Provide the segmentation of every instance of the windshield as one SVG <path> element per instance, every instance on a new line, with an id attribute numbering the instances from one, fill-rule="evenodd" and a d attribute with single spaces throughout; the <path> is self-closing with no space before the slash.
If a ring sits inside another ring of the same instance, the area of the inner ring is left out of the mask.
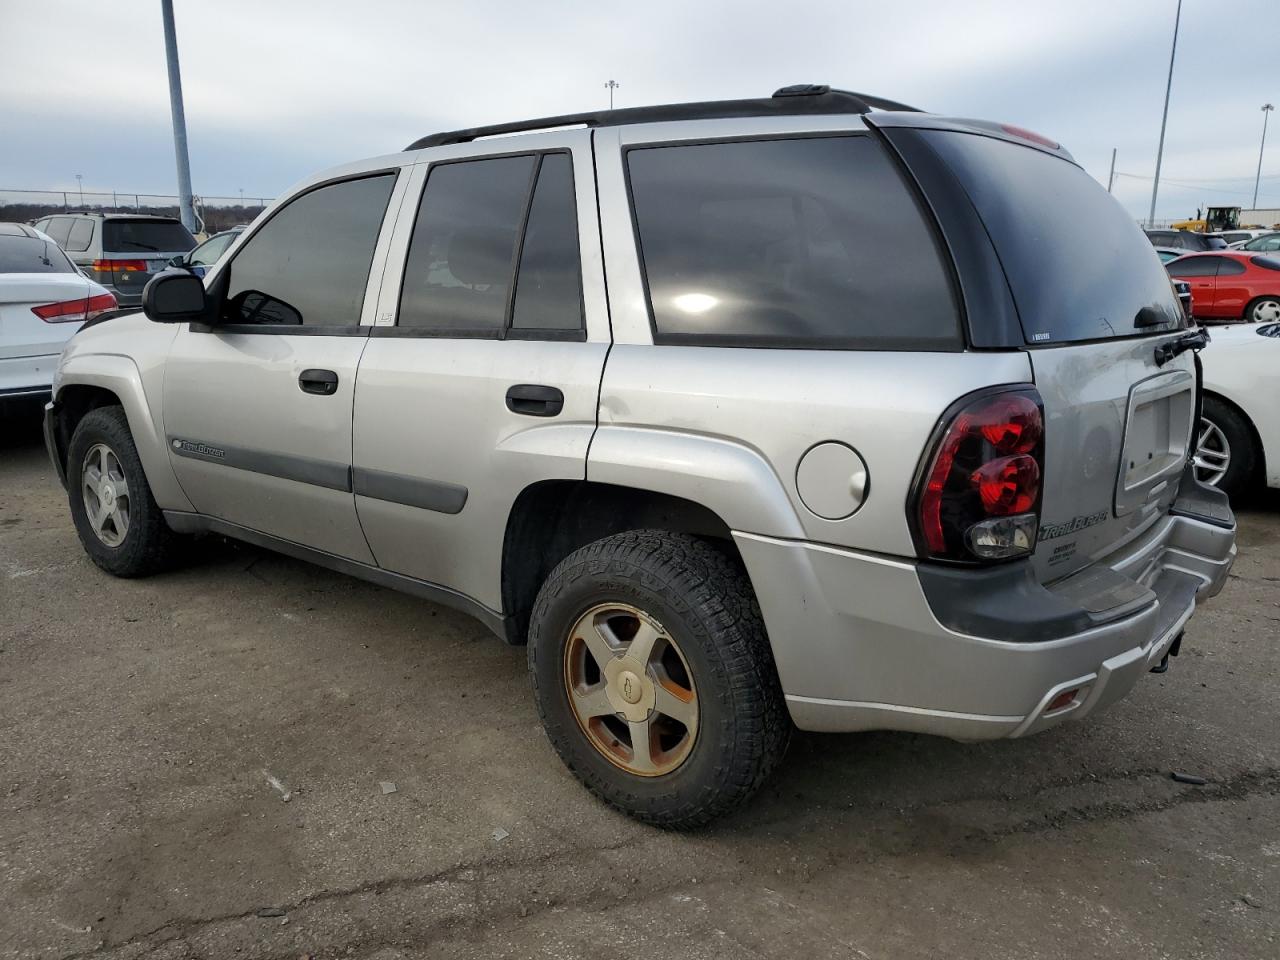
<path id="1" fill-rule="evenodd" d="M 1257 237 L 1243 245 L 1242 249 L 1250 251 L 1275 251 L 1280 250 L 1280 233 L 1275 233 Z"/>
<path id="2" fill-rule="evenodd" d="M 74 273 L 75 269 L 53 241 L 23 236 L 2 235 L 0 239 L 0 274 L 23 273 Z"/>
<path id="3" fill-rule="evenodd" d="M 104 223 L 103 249 L 110 252 L 135 251 L 176 253 L 190 251 L 195 245 L 194 238 L 179 221 L 158 219 L 133 220 L 121 219 L 111 219 Z"/>
<path id="4" fill-rule="evenodd" d="M 1005 271 L 1028 344 L 1086 341 L 1168 332 L 1185 324 L 1168 277 L 1148 240 L 1133 218 L 1087 173 L 1073 163 L 1040 150 L 981 135 L 943 131 L 921 131 L 923 135 L 960 180 L 989 233 Z"/>

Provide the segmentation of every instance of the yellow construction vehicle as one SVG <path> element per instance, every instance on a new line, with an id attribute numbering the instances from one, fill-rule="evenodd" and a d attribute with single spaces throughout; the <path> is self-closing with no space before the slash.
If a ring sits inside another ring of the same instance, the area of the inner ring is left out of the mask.
<path id="1" fill-rule="evenodd" d="M 1214 232 L 1239 229 L 1240 206 L 1232 207 L 1208 207 L 1204 217 L 1198 207 L 1195 219 L 1178 221 L 1171 224 L 1171 228 L 1196 232 Z"/>

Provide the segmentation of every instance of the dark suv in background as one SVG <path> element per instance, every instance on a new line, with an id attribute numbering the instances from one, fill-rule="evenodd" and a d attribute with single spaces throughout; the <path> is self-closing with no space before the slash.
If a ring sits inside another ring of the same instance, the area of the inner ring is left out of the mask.
<path id="1" fill-rule="evenodd" d="M 151 276 L 166 269 L 171 259 L 196 247 L 196 240 L 180 221 L 173 218 L 134 214 L 99 214 L 78 213 L 54 215 L 37 221 L 35 227 L 50 236 L 85 274 L 114 294 L 121 307 L 141 305 L 142 289 Z"/>
<path id="2" fill-rule="evenodd" d="M 1185 230 L 1171 230 L 1148 230 L 1144 231 L 1153 246 L 1180 249 L 1190 252 L 1202 252 L 1227 248 L 1228 244 L 1222 237 L 1210 236 Z"/>

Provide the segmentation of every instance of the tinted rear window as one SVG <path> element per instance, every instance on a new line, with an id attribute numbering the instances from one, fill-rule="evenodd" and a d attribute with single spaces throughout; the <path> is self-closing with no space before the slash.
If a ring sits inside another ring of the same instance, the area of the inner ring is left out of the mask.
<path id="1" fill-rule="evenodd" d="M 866 135 L 634 148 L 627 153 L 628 174 L 657 341 L 707 344 L 885 349 L 957 349 L 961 344 L 959 315 L 947 270 L 932 232 L 916 200 L 880 146 Z"/>
<path id="2" fill-rule="evenodd" d="M 161 220 L 127 220 L 113 219 L 105 222 L 103 232 L 103 250 L 111 252 L 187 252 L 195 246 L 195 239 L 179 221 Z"/>
<path id="3" fill-rule="evenodd" d="M 74 269 L 64 254 L 53 242 L 21 236 L 0 235 L 0 274 L 19 273 L 73 273 Z"/>
<path id="4" fill-rule="evenodd" d="M 1042 151 L 986 136 L 923 130 L 922 134 L 960 180 L 986 226 L 1003 265 L 1028 343 L 1071 342 L 1160 333 L 1185 323 L 1167 275 L 1143 231 L 1106 190 L 1077 165 Z M 1137 327 L 1134 320 L 1145 307 L 1156 313 L 1162 322 Z"/>

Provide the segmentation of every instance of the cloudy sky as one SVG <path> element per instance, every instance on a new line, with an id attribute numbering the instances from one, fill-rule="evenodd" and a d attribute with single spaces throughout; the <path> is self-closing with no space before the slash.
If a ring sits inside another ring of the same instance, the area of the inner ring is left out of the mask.
<path id="1" fill-rule="evenodd" d="M 758 96 L 790 82 L 817 82 L 884 95 L 936 112 L 1014 122 L 1061 140 L 1093 175 L 1106 182 L 1112 147 L 1118 148 L 1116 194 L 1137 217 L 1147 214 L 1176 0 L 806 0 L 796 3 L 644 0 L 631 3 L 473 0 L 398 2 L 390 0 L 175 0 L 194 189 L 207 196 L 273 196 L 317 168 L 398 149 L 426 132 L 605 106 L 604 80 L 618 80 L 617 105 Z M 169 193 L 176 190 L 159 0 L 0 0 L 0 188 L 75 188 L 77 172 L 88 189 Z M 1201 202 L 1250 205 L 1265 101 L 1280 103 L 1280 0 L 1184 0 L 1158 217 L 1190 216 Z M 1280 207 L 1280 113 L 1274 115 L 1258 205 Z"/>

